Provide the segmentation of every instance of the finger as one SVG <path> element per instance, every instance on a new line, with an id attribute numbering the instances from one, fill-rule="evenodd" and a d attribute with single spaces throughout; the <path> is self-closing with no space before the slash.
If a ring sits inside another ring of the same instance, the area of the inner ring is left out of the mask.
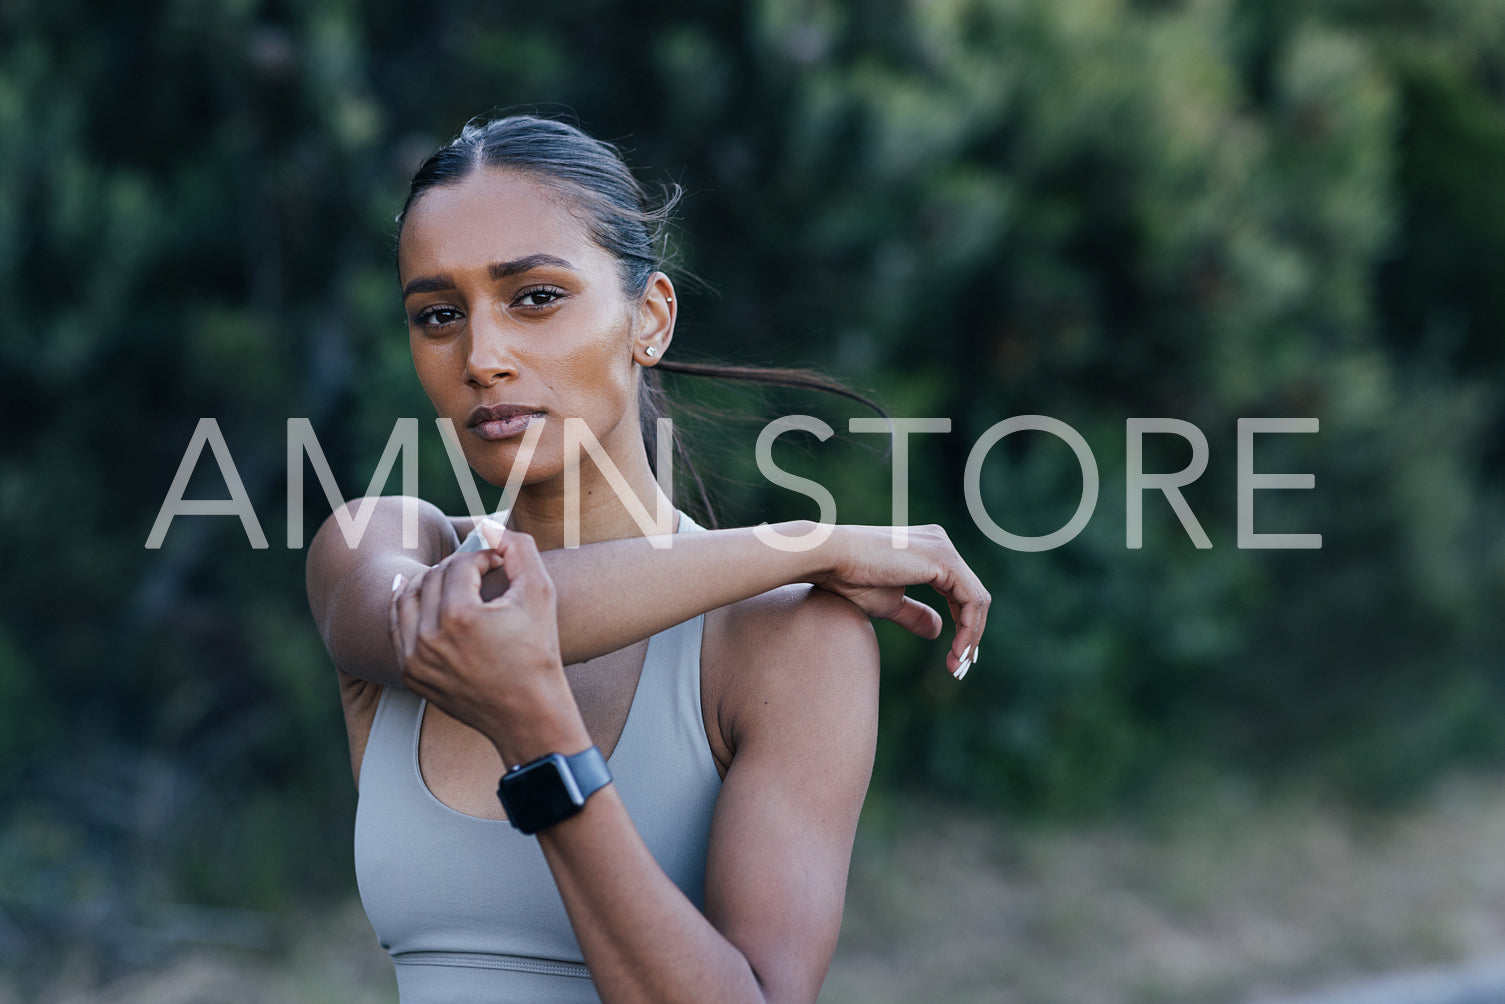
<path id="1" fill-rule="evenodd" d="M 944 661 L 947 670 L 954 675 L 958 674 L 970 644 L 963 641 L 967 637 L 964 625 L 964 617 L 968 616 L 963 600 L 958 594 L 958 587 L 955 577 L 949 569 L 943 565 L 928 584 L 939 593 L 946 605 L 956 629 Z"/>
<path id="2" fill-rule="evenodd" d="M 456 609 L 467 605 L 474 606 L 481 602 L 481 585 L 484 574 L 501 563 L 502 559 L 495 550 L 487 550 L 457 554 L 445 563 L 440 602 L 445 609 Z"/>
<path id="3" fill-rule="evenodd" d="M 985 588 L 980 586 L 982 592 L 979 604 L 979 614 L 975 637 L 973 643 L 972 659 L 974 666 L 978 660 L 978 654 L 980 647 L 980 642 L 984 633 L 991 601 L 991 596 Z"/>
<path id="4" fill-rule="evenodd" d="M 961 679 L 976 662 L 978 647 L 985 625 L 990 596 L 975 575 L 963 564 L 961 579 L 954 591 L 953 615 L 958 628 L 953 643 L 953 653 L 957 659 L 957 665 L 953 671 Z"/>
<path id="5" fill-rule="evenodd" d="M 494 549 L 498 547 L 505 533 L 505 526 L 511 509 L 505 509 L 483 519 L 479 525 L 481 534 L 488 547 Z"/>
<path id="6" fill-rule="evenodd" d="M 418 622 L 417 592 L 430 569 L 426 567 L 406 578 L 398 588 L 393 602 L 394 638 L 400 666 L 411 656 Z"/>
<path id="7" fill-rule="evenodd" d="M 388 633 L 399 668 L 403 661 L 403 648 L 401 636 L 398 627 L 398 602 L 400 598 L 400 591 L 407 580 L 401 573 L 397 573 L 393 581 L 388 613 Z"/>
<path id="8" fill-rule="evenodd" d="M 991 601 L 991 595 L 980 580 L 970 568 L 964 566 L 973 598 L 971 602 L 972 608 L 970 620 L 972 628 L 970 657 L 972 664 L 976 665 L 979 644 L 983 634 Z"/>
<path id="9" fill-rule="evenodd" d="M 943 624 L 941 617 L 932 607 L 905 595 L 897 609 L 884 618 L 921 637 L 932 640 L 940 636 Z"/>
<path id="10" fill-rule="evenodd" d="M 972 654 L 972 647 L 977 636 L 977 611 L 975 598 L 964 598 L 951 601 L 953 620 L 956 626 L 953 645 L 957 662 L 954 672 L 961 678 L 969 669 L 974 660 Z"/>
<path id="11" fill-rule="evenodd" d="M 961 567 L 946 569 L 930 583 L 946 600 L 956 629 L 946 663 L 949 670 L 959 678 L 963 677 L 975 661 L 975 646 L 980 637 L 985 618 L 987 593 L 970 569 L 955 555 L 954 562 Z"/>
<path id="12" fill-rule="evenodd" d="M 511 584 L 501 599 L 512 597 L 515 601 L 529 604 L 553 601 L 554 585 L 539 553 L 534 539 L 529 534 L 509 530 L 504 533 L 495 550 L 501 556 L 505 572 Z"/>
<path id="13" fill-rule="evenodd" d="M 452 562 L 444 562 L 431 568 L 425 573 L 421 582 L 417 583 L 417 628 L 419 633 L 433 637 L 439 633 L 439 618 L 446 574 Z"/>

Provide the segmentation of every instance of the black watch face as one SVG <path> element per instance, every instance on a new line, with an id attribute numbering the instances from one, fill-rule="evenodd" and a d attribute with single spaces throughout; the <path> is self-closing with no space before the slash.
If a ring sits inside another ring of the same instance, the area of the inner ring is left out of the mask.
<path id="1" fill-rule="evenodd" d="M 572 775 L 562 769 L 557 754 L 507 775 L 504 780 L 509 812 L 520 829 L 538 829 L 568 817 L 579 810 L 583 804 Z"/>

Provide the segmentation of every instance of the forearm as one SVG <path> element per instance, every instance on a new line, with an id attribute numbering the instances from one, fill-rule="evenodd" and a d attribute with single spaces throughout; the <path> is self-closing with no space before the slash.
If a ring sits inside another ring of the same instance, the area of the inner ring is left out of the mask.
<path id="1" fill-rule="evenodd" d="M 860 609 L 827 592 L 812 590 L 796 601 L 771 596 L 733 605 L 718 630 L 712 662 L 734 656 L 746 685 L 714 698 L 734 751 L 717 793 L 705 859 L 705 911 L 685 897 L 653 858 L 611 782 L 589 794 L 581 813 L 544 826 L 538 840 L 601 994 L 614 1001 L 809 1001 L 815 998 L 836 942 L 852 838 L 871 766 L 876 723 L 878 658 L 872 630 Z M 508 534 L 497 539 L 495 550 L 458 556 L 426 577 L 421 589 L 405 585 L 397 600 L 397 637 L 412 688 L 431 704 L 485 734 L 509 769 L 550 754 L 575 755 L 593 744 L 558 654 L 555 587 L 531 538 Z M 499 561 L 512 579 L 504 595 L 489 603 L 478 596 L 481 579 Z M 526 785 L 505 783 L 509 808 L 524 825 L 540 806 L 527 802 Z M 684 725 L 701 730 L 698 714 Z"/>
<path id="2" fill-rule="evenodd" d="M 633 538 L 543 552 L 543 561 L 557 589 L 560 644 L 565 663 L 581 662 L 614 651 L 703 613 L 789 583 L 805 581 L 823 564 L 821 551 L 788 552 L 768 545 L 759 540 L 751 527 L 673 535 L 669 547 L 653 547 L 654 538 Z M 774 529 L 790 538 L 806 531 L 810 524 L 782 524 Z"/>
<path id="3" fill-rule="evenodd" d="M 609 785 L 591 797 L 582 813 L 541 833 L 539 839 L 597 989 L 605 1002 L 717 1002 L 763 1004 L 768 999 L 749 961 L 668 878 L 644 844 L 613 786 Z"/>
<path id="4" fill-rule="evenodd" d="M 789 552 L 762 543 L 750 527 L 673 535 L 669 547 L 653 547 L 651 538 L 627 538 L 544 552 L 543 559 L 557 590 L 561 653 L 566 664 L 581 662 L 627 646 L 699 614 L 789 583 L 804 580 L 820 566 L 819 551 Z M 329 652 L 340 669 L 354 677 L 385 685 L 400 685 L 402 676 L 388 636 L 391 583 L 397 574 L 409 580 L 454 552 L 457 540 L 446 519 L 429 505 L 423 510 L 418 548 L 402 548 L 396 519 L 400 509 L 395 499 L 377 514 L 383 521 L 371 527 L 359 561 L 354 562 L 332 517 L 314 541 L 309 562 L 309 600 Z M 499 568 L 487 580 L 487 596 L 505 589 L 505 576 Z M 783 524 L 777 528 L 790 537 L 805 530 L 809 525 Z"/>
<path id="5" fill-rule="evenodd" d="M 590 796 L 581 812 L 540 832 L 538 838 L 598 991 L 605 1002 L 753 1002 L 763 1004 L 767 999 L 745 955 L 712 925 L 705 916 L 666 875 L 641 838 L 614 785 L 608 784 Z M 507 766 L 527 762 L 551 752 L 578 752 L 592 743 L 563 677 L 549 674 L 530 687 L 510 690 L 505 706 L 492 705 L 483 725 Z"/>

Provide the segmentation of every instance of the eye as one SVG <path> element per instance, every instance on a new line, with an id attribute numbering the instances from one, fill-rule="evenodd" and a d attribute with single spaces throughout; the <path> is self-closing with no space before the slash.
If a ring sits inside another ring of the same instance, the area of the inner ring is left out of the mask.
<path id="1" fill-rule="evenodd" d="M 429 305 L 410 317 L 410 324 L 434 330 L 441 329 L 458 322 L 462 316 L 461 312 L 456 308 L 445 305 Z"/>
<path id="2" fill-rule="evenodd" d="M 544 307 L 554 304 L 566 295 L 563 290 L 550 286 L 535 286 L 520 291 L 514 300 L 512 305 L 528 308 L 537 308 Z"/>

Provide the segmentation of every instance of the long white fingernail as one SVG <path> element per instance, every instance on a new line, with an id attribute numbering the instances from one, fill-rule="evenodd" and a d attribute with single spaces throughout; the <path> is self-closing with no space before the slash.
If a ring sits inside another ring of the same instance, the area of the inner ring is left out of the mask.
<path id="1" fill-rule="evenodd" d="M 404 582 L 404 578 L 400 572 L 394 578 L 392 585 L 392 591 L 394 592 L 398 591 Z"/>
<path id="2" fill-rule="evenodd" d="M 971 664 L 971 660 L 964 656 L 957 669 L 953 674 L 956 679 L 960 680 L 964 678 Z"/>
<path id="3" fill-rule="evenodd" d="M 974 645 L 972 649 L 971 662 L 975 665 L 979 660 L 979 645 Z"/>

